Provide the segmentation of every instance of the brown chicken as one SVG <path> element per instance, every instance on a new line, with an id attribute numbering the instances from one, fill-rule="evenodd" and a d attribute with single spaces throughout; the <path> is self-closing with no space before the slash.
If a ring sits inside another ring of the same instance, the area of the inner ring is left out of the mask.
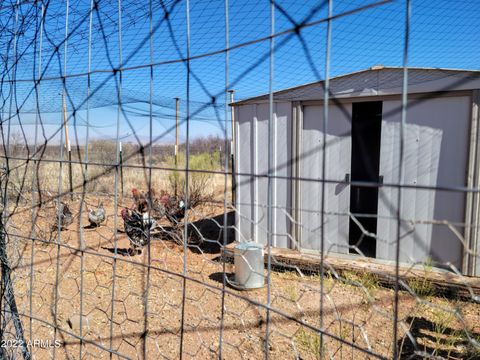
<path id="1" fill-rule="evenodd" d="M 136 210 L 142 214 L 147 213 L 150 209 L 149 203 L 147 198 L 144 193 L 140 192 L 137 188 L 132 188 L 132 195 L 135 203 L 134 208 Z"/>

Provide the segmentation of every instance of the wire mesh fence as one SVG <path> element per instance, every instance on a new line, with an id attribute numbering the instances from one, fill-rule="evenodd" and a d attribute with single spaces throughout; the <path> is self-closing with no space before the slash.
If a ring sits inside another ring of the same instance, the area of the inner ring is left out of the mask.
<path id="1" fill-rule="evenodd" d="M 479 110 L 480 96 L 479 47 L 475 31 L 480 15 L 476 1 L 441 2 L 328 0 L 315 2 L 276 1 L 182 0 L 135 2 L 124 0 L 9 1 L 0 4 L 1 97 L 1 183 L 0 253 L 2 281 L 0 303 L 0 357 L 5 359 L 178 358 L 294 358 L 298 359 L 389 358 L 480 358 L 479 163 Z"/>

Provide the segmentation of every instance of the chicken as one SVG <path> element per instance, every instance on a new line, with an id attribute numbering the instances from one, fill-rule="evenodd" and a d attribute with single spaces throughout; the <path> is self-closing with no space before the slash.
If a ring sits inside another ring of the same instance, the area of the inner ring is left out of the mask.
<path id="1" fill-rule="evenodd" d="M 88 219 L 90 223 L 91 227 L 95 227 L 100 226 L 100 224 L 104 222 L 106 218 L 105 214 L 105 210 L 102 203 L 101 202 L 97 210 L 89 209 L 88 210 Z"/>
<path id="2" fill-rule="evenodd" d="M 59 206 L 57 206 L 57 211 L 55 217 L 55 222 L 53 226 L 52 224 L 52 231 L 55 231 L 59 229 L 62 230 L 66 229 L 69 225 L 73 223 L 73 215 L 68 206 L 66 203 L 60 202 Z"/>
<path id="3" fill-rule="evenodd" d="M 152 188 L 149 195 L 152 201 L 152 205 L 151 207 L 153 216 L 158 220 L 165 216 L 167 211 L 165 204 L 165 202 L 161 200 L 164 198 L 166 193 L 162 190 L 160 193 L 160 197 L 158 197 L 156 193 Z"/>
<path id="4" fill-rule="evenodd" d="M 183 200 L 179 200 L 176 196 L 170 196 L 166 197 L 160 200 L 164 202 L 166 210 L 166 216 L 172 225 L 176 225 L 184 218 L 186 209 L 185 204 Z"/>
<path id="5" fill-rule="evenodd" d="M 168 219 L 172 225 L 176 225 L 184 218 L 186 209 L 184 201 L 179 199 L 175 196 L 169 195 L 165 190 L 161 190 L 159 195 L 152 189 L 151 189 L 145 193 L 139 192 L 136 188 L 132 188 L 132 194 L 135 202 L 134 209 L 143 214 L 150 213 L 154 219 L 159 220 L 164 217 Z"/>
<path id="6" fill-rule="evenodd" d="M 135 203 L 134 208 L 134 209 L 143 214 L 149 211 L 150 207 L 148 200 L 144 193 L 139 192 L 136 188 L 132 188 L 132 195 Z"/>
<path id="7" fill-rule="evenodd" d="M 133 255 L 141 252 L 141 248 L 147 245 L 151 239 L 151 231 L 155 229 L 157 225 L 154 219 L 150 217 L 148 212 L 143 214 L 136 210 L 132 210 L 125 208 L 121 210 L 121 215 L 124 222 L 124 230 L 130 241 L 129 255 Z"/>
<path id="8" fill-rule="evenodd" d="M 185 205 L 183 200 L 179 200 L 176 196 L 172 196 L 163 190 L 160 193 L 159 197 L 154 196 L 155 194 L 152 188 L 152 204 L 151 208 L 155 218 L 159 219 L 165 216 L 169 220 L 172 225 L 176 225 L 184 218 L 185 214 Z"/>

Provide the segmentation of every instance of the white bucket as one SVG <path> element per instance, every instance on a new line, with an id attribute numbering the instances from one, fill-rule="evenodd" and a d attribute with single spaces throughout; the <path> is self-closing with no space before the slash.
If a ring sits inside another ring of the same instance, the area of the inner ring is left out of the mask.
<path id="1" fill-rule="evenodd" d="M 234 251 L 235 277 L 235 286 L 241 289 L 253 289 L 262 287 L 265 285 L 264 266 L 264 255 L 263 246 L 254 242 L 244 242 L 246 243 L 241 243 L 235 246 Z"/>

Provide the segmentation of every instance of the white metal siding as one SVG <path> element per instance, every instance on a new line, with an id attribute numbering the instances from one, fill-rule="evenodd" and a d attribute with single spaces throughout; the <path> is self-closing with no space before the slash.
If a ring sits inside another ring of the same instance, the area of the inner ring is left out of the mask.
<path id="1" fill-rule="evenodd" d="M 274 166 L 276 178 L 274 181 L 275 194 L 274 199 L 274 226 L 275 228 L 274 245 L 278 247 L 287 247 L 291 246 L 290 235 L 292 225 L 291 221 L 292 195 L 291 191 L 292 187 L 290 179 L 292 175 L 291 167 L 292 155 L 292 118 L 291 120 L 292 108 L 291 103 L 275 103 L 275 121 L 276 147 L 274 152 L 276 157 Z"/>
<path id="2" fill-rule="evenodd" d="M 248 241 L 253 240 L 253 204 L 255 185 L 253 178 L 247 174 L 253 174 L 256 161 L 254 157 L 254 117 L 256 105 L 247 105 L 236 108 L 236 130 L 237 138 L 236 161 L 236 172 L 246 175 L 238 175 L 236 180 L 237 182 L 236 195 L 237 233 L 236 237 L 238 241 Z"/>
<path id="3" fill-rule="evenodd" d="M 266 176 L 268 172 L 268 134 L 269 104 L 254 104 L 240 106 L 236 108 L 237 120 L 237 138 L 238 142 L 237 157 L 237 172 L 245 174 L 237 176 L 237 221 L 239 234 L 237 236 L 237 241 L 254 241 L 265 244 L 267 243 L 268 180 Z M 272 125 L 272 137 L 273 151 L 271 160 L 273 172 L 272 187 L 273 237 L 273 246 L 288 247 L 289 243 L 291 203 L 291 164 L 291 103 L 280 103 L 274 105 L 274 117 Z"/>
<path id="4" fill-rule="evenodd" d="M 266 244 L 268 223 L 267 218 L 268 180 L 265 176 L 268 172 L 268 138 L 269 104 L 258 104 L 256 108 L 255 122 L 256 126 L 256 139 L 255 154 L 254 156 L 256 164 L 255 175 L 264 175 L 261 177 L 256 177 L 257 188 L 256 197 L 254 200 L 254 208 L 256 211 L 256 216 L 254 217 L 256 229 L 256 233 L 255 240 Z"/>

